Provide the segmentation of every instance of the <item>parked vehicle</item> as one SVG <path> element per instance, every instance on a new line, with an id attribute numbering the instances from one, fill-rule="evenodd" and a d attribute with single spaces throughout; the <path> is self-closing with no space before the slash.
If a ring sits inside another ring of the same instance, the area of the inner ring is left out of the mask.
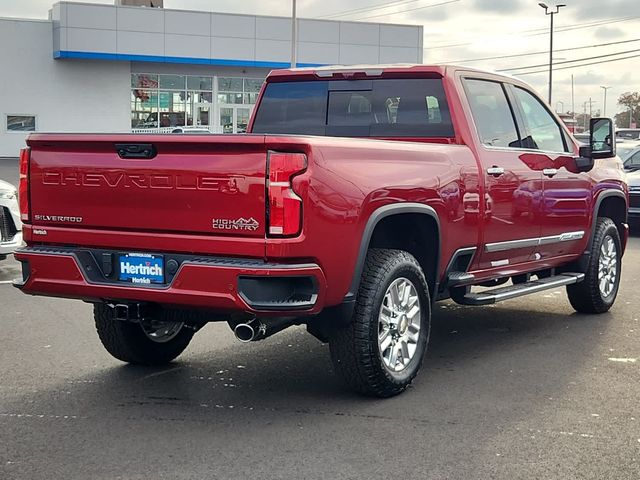
<path id="1" fill-rule="evenodd" d="M 616 137 L 620 139 L 631 140 L 640 140 L 640 128 L 624 128 L 616 130 Z"/>
<path id="2" fill-rule="evenodd" d="M 461 67 L 419 66 L 283 69 L 269 74 L 245 135 L 115 135 L 31 134 L 21 155 L 21 207 L 27 244 L 16 256 L 23 266 L 23 278 L 15 284 L 25 293 L 81 299 L 94 304 L 95 325 L 103 345 L 115 357 L 126 362 L 157 365 L 171 361 L 185 349 L 195 332 L 209 321 L 227 321 L 241 342 L 258 341 L 294 324 L 305 324 L 309 332 L 329 345 L 335 369 L 353 390 L 382 398 L 403 392 L 418 373 L 427 347 L 433 302 L 450 298 L 459 304 L 481 306 L 565 285 L 571 306 L 583 313 L 605 313 L 615 302 L 628 232 L 627 217 L 628 192 L 620 160 L 615 155 L 613 125 L 610 119 L 591 119 L 589 147 L 579 149 L 566 127 L 530 87 L 516 79 Z M 512 279 L 512 285 L 477 291 L 476 286 L 499 285 Z"/>
<path id="3" fill-rule="evenodd" d="M 0 260 L 6 259 L 7 255 L 12 254 L 16 249 L 22 245 L 22 224 L 20 218 L 16 188 L 10 183 L 0 180 Z"/>
<path id="4" fill-rule="evenodd" d="M 628 143 L 624 145 L 619 145 L 617 148 L 618 154 L 622 161 L 624 166 L 625 170 L 630 171 L 636 170 L 640 169 L 640 142 L 636 142 L 634 143 Z"/>
<path id="5" fill-rule="evenodd" d="M 627 175 L 627 179 L 629 188 L 629 212 L 628 210 L 629 221 L 633 223 L 636 227 L 640 222 L 640 168 L 635 168 Z"/>
<path id="6" fill-rule="evenodd" d="M 587 145 L 590 136 L 588 132 L 586 133 L 574 133 L 573 136 L 577 142 L 581 145 Z"/>
<path id="7" fill-rule="evenodd" d="M 207 127 L 197 126 L 183 126 L 179 127 L 175 127 L 170 133 L 177 134 L 211 134 L 211 131 Z"/>

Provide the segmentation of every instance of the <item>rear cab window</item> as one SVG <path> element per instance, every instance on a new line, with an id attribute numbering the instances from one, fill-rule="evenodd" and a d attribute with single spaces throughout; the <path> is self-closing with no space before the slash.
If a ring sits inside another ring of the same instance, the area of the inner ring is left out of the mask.
<path id="1" fill-rule="evenodd" d="M 268 83 L 257 111 L 252 131 L 256 133 L 295 134 L 354 137 L 417 137 L 432 138 L 455 137 L 450 113 L 441 79 L 419 79 L 330 80 L 312 81 L 292 81 Z"/>

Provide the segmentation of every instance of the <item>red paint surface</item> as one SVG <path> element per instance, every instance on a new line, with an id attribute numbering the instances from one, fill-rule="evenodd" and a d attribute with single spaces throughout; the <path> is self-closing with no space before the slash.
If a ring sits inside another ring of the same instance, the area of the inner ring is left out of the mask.
<path id="1" fill-rule="evenodd" d="M 106 135 L 32 134 L 27 141 L 32 150 L 30 177 L 32 222 L 24 228 L 27 245 L 71 245 L 155 252 L 173 252 L 256 258 L 283 263 L 308 262 L 319 266 L 313 273 L 322 283 L 322 293 L 315 310 L 340 303 L 350 288 L 364 227 L 374 210 L 392 203 L 417 202 L 433 207 L 439 216 L 442 252 L 438 273 L 441 278 L 453 252 L 462 247 L 478 246 L 471 269 L 481 280 L 557 266 L 579 257 L 587 245 L 596 198 L 604 188 L 627 192 L 619 159 L 598 160 L 590 173 L 572 173 L 572 155 L 554 159 L 535 151 L 489 149 L 479 143 L 459 77 L 464 73 L 452 67 L 421 67 L 390 69 L 384 74 L 392 77 L 443 76 L 456 137 L 443 139 L 368 139 L 257 135 Z M 209 267 L 183 272 L 179 288 L 162 291 L 141 288 L 88 285 L 72 259 L 20 253 L 16 258 L 29 260 L 34 268 L 24 292 L 89 299 L 117 298 L 227 309 L 248 310 L 242 301 L 227 291 L 228 282 L 234 283 L 236 273 Z M 266 183 L 267 151 L 304 153 L 308 162 L 306 170 L 292 179 L 293 189 L 302 200 L 302 230 L 293 238 L 271 238 L 267 233 Z M 533 248 L 485 254 L 484 244 L 580 230 L 587 232 L 582 241 L 565 242 L 535 250 L 543 256 L 536 261 Z M 115 152 L 114 143 L 154 143 L 159 155 L 151 160 L 121 160 Z M 213 230 L 212 219 L 254 218 L 260 226 L 253 231 Z M 34 215 L 83 217 L 80 223 L 34 220 Z M 280 81 L 313 73 L 274 72 L 268 81 Z M 485 174 L 487 168 L 495 165 L 505 168 L 505 175 L 496 179 Z M 498 79 L 523 85 L 514 80 L 473 71 L 472 76 Z M 560 171 L 553 179 L 543 176 L 542 169 L 553 167 Z M 490 262 L 508 258 L 510 266 L 492 268 Z M 46 235 L 34 235 L 34 230 L 46 230 Z"/>

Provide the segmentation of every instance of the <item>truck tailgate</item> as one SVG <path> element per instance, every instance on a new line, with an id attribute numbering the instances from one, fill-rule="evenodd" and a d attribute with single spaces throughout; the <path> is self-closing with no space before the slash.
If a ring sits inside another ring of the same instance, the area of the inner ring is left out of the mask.
<path id="1" fill-rule="evenodd" d="M 61 226 L 155 232 L 265 237 L 265 187 L 266 155 L 264 135 L 104 135 L 34 134 L 27 141 L 31 148 L 30 181 L 31 218 L 34 226 Z M 153 153 L 136 159 L 136 150 L 147 150 L 150 145 Z"/>

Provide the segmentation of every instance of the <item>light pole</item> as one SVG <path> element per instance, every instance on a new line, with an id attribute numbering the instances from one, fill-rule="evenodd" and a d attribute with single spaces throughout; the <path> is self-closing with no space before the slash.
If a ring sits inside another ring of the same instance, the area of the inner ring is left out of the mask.
<path id="1" fill-rule="evenodd" d="M 604 96 L 603 113 L 603 117 L 606 117 L 607 99 L 607 90 L 613 87 L 605 86 L 600 86 L 604 91 Z"/>
<path id="2" fill-rule="evenodd" d="M 291 53 L 291 68 L 295 68 L 297 62 L 296 57 L 297 51 L 296 47 L 297 39 L 297 29 L 296 6 L 296 0 L 292 0 L 292 30 Z"/>
<path id="3" fill-rule="evenodd" d="M 545 14 L 550 16 L 550 39 L 549 62 L 549 75 L 548 98 L 548 103 L 551 104 L 552 100 L 552 82 L 553 52 L 553 45 L 554 15 L 558 13 L 561 7 L 565 7 L 567 4 L 559 4 L 555 6 L 555 11 L 550 10 L 550 7 L 544 3 L 538 3 L 545 10 Z"/>

